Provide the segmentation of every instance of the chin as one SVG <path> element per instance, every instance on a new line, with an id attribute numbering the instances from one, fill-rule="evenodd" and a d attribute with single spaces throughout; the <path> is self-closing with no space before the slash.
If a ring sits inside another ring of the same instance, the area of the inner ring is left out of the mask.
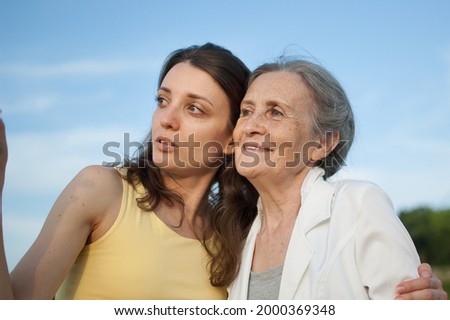
<path id="1" fill-rule="evenodd" d="M 250 180 L 254 179 L 261 175 L 263 171 L 261 169 L 253 167 L 252 168 L 248 167 L 237 166 L 237 172 L 244 177 Z"/>

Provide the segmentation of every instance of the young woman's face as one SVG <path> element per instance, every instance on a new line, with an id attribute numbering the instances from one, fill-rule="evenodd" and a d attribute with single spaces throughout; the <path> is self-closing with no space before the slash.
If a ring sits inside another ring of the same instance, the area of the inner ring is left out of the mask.
<path id="1" fill-rule="evenodd" d="M 228 97 L 216 81 L 206 72 L 184 61 L 172 67 L 163 80 L 157 94 L 157 107 L 152 120 L 152 147 L 154 163 L 163 170 L 167 170 L 174 174 L 191 175 L 211 170 L 211 168 L 217 168 L 216 160 L 222 158 L 223 152 L 232 139 L 232 125 L 230 121 L 230 106 Z"/>
<path id="2" fill-rule="evenodd" d="M 256 78 L 250 86 L 241 104 L 241 114 L 233 134 L 234 140 L 238 146 L 235 150 L 235 157 L 238 172 L 250 180 L 266 176 L 270 179 L 292 176 L 304 171 L 316 155 L 319 139 L 312 134 L 313 112 L 313 101 L 306 85 L 301 77 L 294 73 L 283 71 L 264 73 Z"/>

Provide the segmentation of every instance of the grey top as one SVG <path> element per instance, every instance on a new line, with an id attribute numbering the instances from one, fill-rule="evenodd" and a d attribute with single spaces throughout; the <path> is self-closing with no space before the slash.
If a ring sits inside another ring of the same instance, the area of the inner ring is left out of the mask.
<path id="1" fill-rule="evenodd" d="M 248 293 L 248 300 L 278 300 L 282 273 L 283 265 L 281 265 L 263 272 L 252 272 L 250 273 Z"/>

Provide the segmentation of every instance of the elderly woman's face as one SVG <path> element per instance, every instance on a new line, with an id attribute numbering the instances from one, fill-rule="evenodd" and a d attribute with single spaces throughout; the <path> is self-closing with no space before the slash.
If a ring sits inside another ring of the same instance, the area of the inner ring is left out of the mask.
<path id="1" fill-rule="evenodd" d="M 233 134 L 233 138 L 236 144 L 235 156 L 238 172 L 249 179 L 266 176 L 270 177 L 296 174 L 305 171 L 306 167 L 315 159 L 319 142 L 319 138 L 313 135 L 312 128 L 313 111 L 312 106 L 313 100 L 302 78 L 297 74 L 285 71 L 278 71 L 263 74 L 254 80 L 250 86 L 241 104 L 241 114 Z"/>

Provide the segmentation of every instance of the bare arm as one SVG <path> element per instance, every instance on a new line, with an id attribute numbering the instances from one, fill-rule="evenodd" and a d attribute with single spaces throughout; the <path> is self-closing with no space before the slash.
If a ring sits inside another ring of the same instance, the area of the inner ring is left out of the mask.
<path id="1" fill-rule="evenodd" d="M 121 186 L 120 179 L 114 169 L 92 166 L 84 169 L 71 181 L 58 198 L 50 212 L 38 237 L 30 249 L 14 269 L 11 274 L 14 297 L 20 299 L 48 299 L 52 298 L 72 266 L 79 253 L 88 242 L 96 238 L 98 233 L 104 233 L 112 223 L 104 222 L 110 217 L 116 217 L 118 207 L 113 204 L 120 200 Z M 120 186 L 117 190 L 118 182 Z"/>
<path id="2" fill-rule="evenodd" d="M 6 164 L 7 160 L 7 146 L 5 132 L 5 127 L 2 119 L 0 119 L 0 299 L 12 299 L 13 297 L 11 284 L 7 264 L 3 239 L 2 212 L 2 198 L 5 175 Z"/>
<path id="3" fill-rule="evenodd" d="M 71 181 L 58 198 L 52 208 L 36 240 L 9 276 L 4 252 L 3 239 L 0 255 L 0 293 L 3 298 L 28 299 L 52 299 L 60 285 L 72 266 L 79 253 L 87 243 L 96 239 L 108 230 L 117 215 L 122 189 L 120 178 L 115 169 L 96 166 L 92 166 L 84 169 Z M 6 151 L 6 140 L 3 135 L 0 140 Z"/>
<path id="4" fill-rule="evenodd" d="M 0 215 L 0 299 L 12 299 L 13 297 L 11 284 L 7 265 L 5 253 L 3 239 L 3 232 L 1 218 L 1 212 Z"/>

